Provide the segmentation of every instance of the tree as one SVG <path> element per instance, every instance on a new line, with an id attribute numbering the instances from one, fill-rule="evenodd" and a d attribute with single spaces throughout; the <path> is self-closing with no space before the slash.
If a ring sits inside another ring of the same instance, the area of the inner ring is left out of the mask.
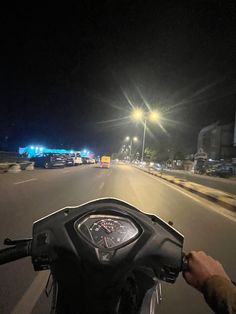
<path id="1" fill-rule="evenodd" d="M 177 151 L 174 156 L 174 159 L 177 160 L 184 160 L 184 153 L 180 151 Z"/>
<path id="2" fill-rule="evenodd" d="M 150 147 L 146 147 L 144 153 L 144 159 L 148 161 L 156 161 L 157 159 L 157 154 L 158 156 L 156 149 L 154 149 Z"/>

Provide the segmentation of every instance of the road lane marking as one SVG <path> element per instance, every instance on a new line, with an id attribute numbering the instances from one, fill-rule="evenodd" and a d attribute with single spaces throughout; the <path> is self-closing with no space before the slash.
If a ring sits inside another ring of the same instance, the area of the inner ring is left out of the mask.
<path id="1" fill-rule="evenodd" d="M 154 177 L 147 173 L 143 172 L 143 174 L 144 174 L 156 181 L 160 182 L 172 188 L 190 198 L 196 202 L 200 203 L 203 206 L 207 208 L 207 209 L 215 212 L 234 222 L 236 222 L 236 218 L 233 214 L 223 207 L 218 204 L 212 202 L 202 198 L 200 196 L 194 195 L 190 192 L 183 190 L 184 189 L 178 186 L 174 186 L 174 184 L 167 182 L 160 178 Z"/>
<path id="2" fill-rule="evenodd" d="M 99 186 L 99 189 L 102 190 L 105 184 L 103 181 Z"/>
<path id="3" fill-rule="evenodd" d="M 28 314 L 32 313 L 32 311 L 38 300 L 41 295 L 42 292 L 46 285 L 49 274 L 49 271 L 43 271 L 38 273 L 38 274 L 33 281 L 22 297 L 14 308 L 11 314 Z"/>
<path id="4" fill-rule="evenodd" d="M 13 183 L 16 185 L 28 182 L 33 181 L 39 180 L 36 178 L 32 178 L 27 180 L 16 182 Z"/>

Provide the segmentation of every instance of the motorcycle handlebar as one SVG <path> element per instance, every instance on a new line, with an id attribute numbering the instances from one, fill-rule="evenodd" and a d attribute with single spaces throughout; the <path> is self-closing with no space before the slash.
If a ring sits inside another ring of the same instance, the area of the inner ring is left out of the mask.
<path id="1" fill-rule="evenodd" d="M 18 244 L 12 247 L 0 250 L 0 265 L 13 261 L 19 259 L 26 257 L 31 255 L 31 240 L 28 240 L 23 243 Z"/>
<path id="2" fill-rule="evenodd" d="M 183 252 L 182 257 L 182 261 L 181 270 L 182 272 L 187 271 L 189 270 L 188 259 L 188 255 Z"/>

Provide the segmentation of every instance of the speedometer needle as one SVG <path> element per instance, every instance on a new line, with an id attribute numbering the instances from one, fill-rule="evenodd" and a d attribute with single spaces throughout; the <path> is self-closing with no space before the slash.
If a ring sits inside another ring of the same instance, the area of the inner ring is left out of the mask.
<path id="1" fill-rule="evenodd" d="M 107 228 L 107 227 L 103 225 L 102 227 L 108 234 L 112 232 L 112 231 Z"/>

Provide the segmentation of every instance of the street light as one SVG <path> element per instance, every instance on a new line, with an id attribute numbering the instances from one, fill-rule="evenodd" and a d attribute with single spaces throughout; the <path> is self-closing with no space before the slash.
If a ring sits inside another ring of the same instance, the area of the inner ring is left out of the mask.
<path id="1" fill-rule="evenodd" d="M 158 122 L 160 119 L 160 114 L 158 112 L 154 111 L 149 114 L 150 121 L 154 122 Z"/>
<path id="2" fill-rule="evenodd" d="M 133 119 L 137 121 L 143 120 L 142 119 L 144 114 L 142 109 L 138 108 L 134 110 L 132 114 Z"/>
<path id="3" fill-rule="evenodd" d="M 133 142 L 137 142 L 138 140 L 138 138 L 136 137 L 131 138 L 130 136 L 126 136 L 125 141 L 129 141 L 130 139 L 130 146 L 129 144 L 130 152 L 130 159 L 132 155 L 132 146 Z"/>
<path id="4" fill-rule="evenodd" d="M 138 121 L 142 121 L 144 126 L 143 137 L 142 145 L 142 149 L 141 162 L 143 162 L 144 151 L 145 147 L 146 129 L 147 119 L 148 119 L 152 122 L 159 122 L 160 120 L 160 115 L 157 111 L 143 112 L 143 110 L 139 108 L 137 108 L 132 112 L 132 116 L 134 120 Z"/>

